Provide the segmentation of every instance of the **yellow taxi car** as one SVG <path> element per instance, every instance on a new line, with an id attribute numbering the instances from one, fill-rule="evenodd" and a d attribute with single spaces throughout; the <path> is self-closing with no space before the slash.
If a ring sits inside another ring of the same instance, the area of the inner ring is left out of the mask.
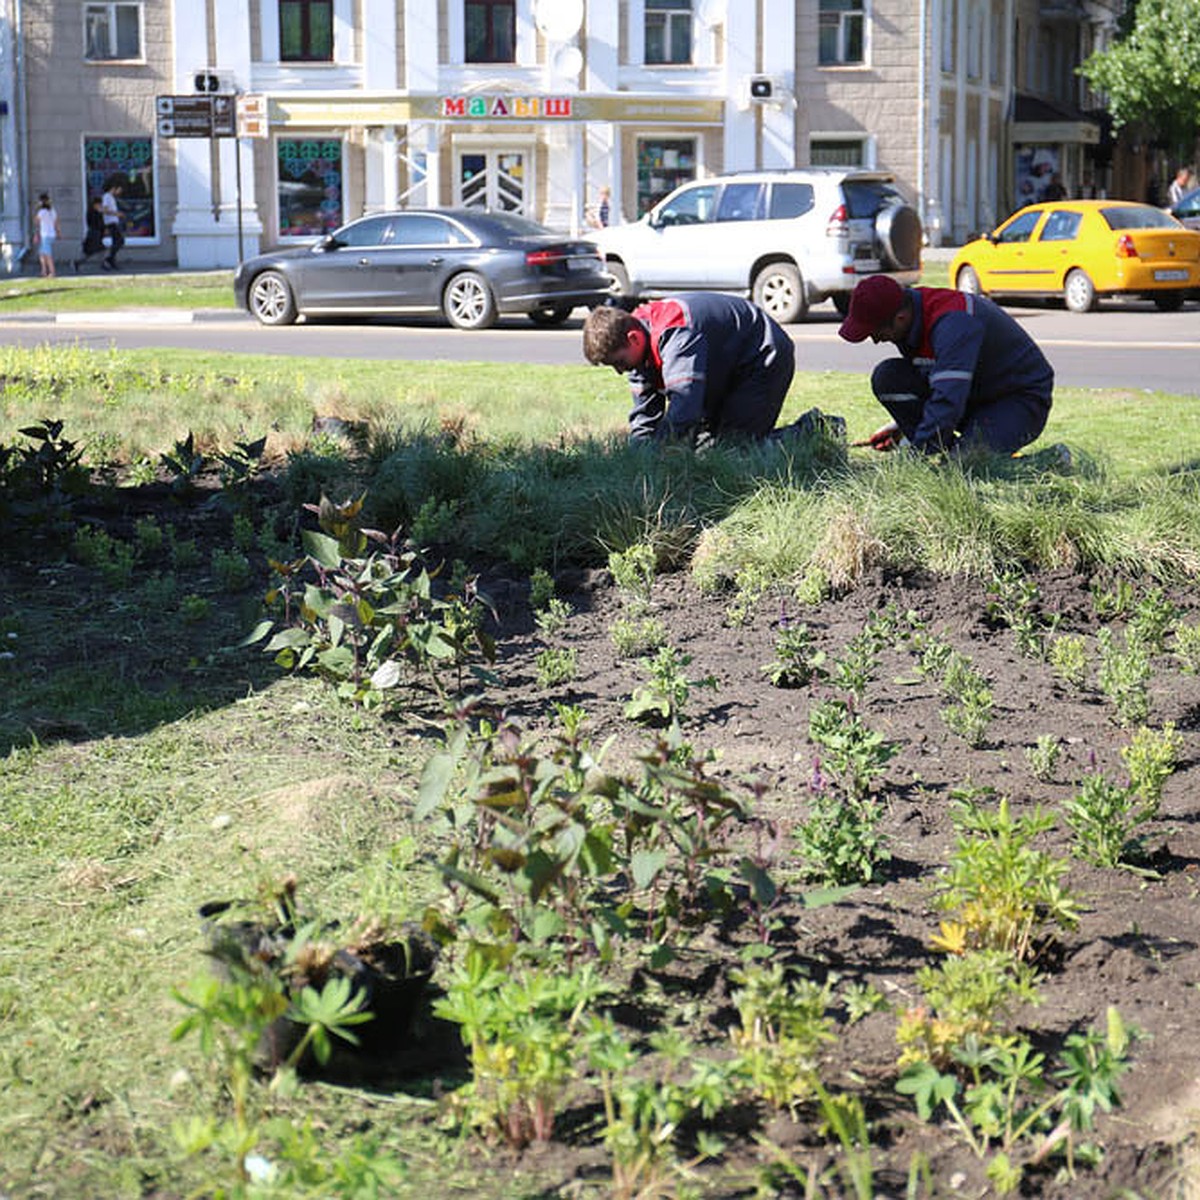
<path id="1" fill-rule="evenodd" d="M 965 244 L 952 259 L 949 278 L 957 290 L 995 295 L 1061 296 L 1072 312 L 1092 311 L 1102 296 L 1133 295 L 1151 298 L 1161 311 L 1178 310 L 1191 290 L 1200 287 L 1200 231 L 1189 230 L 1164 210 L 1142 203 L 1112 200 L 1073 200 L 1035 204 L 1021 209 L 991 233 Z"/>

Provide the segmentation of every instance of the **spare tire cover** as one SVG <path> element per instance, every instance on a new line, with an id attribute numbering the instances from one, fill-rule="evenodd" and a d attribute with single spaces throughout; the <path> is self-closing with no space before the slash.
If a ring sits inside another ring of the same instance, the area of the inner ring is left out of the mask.
<path id="1" fill-rule="evenodd" d="M 909 270 L 919 269 L 923 234 L 920 217 L 912 207 L 902 204 L 894 204 L 883 207 L 876 216 L 875 226 L 876 236 L 880 244 L 883 263 L 888 269 Z"/>

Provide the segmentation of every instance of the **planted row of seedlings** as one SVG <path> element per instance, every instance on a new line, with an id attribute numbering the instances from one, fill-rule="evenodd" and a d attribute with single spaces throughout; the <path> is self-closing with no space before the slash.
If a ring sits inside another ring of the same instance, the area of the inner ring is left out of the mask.
<path id="1" fill-rule="evenodd" d="M 415 550 L 357 526 L 358 506 L 322 503 L 302 558 L 277 566 L 282 580 L 267 596 L 270 613 L 253 636 L 286 668 L 314 670 L 363 707 L 394 705 L 418 677 L 455 705 L 442 748 L 427 761 L 413 815 L 445 849 L 437 866 L 444 889 L 401 941 L 412 976 L 434 984 L 433 1017 L 458 1028 L 470 1076 L 437 1107 L 438 1124 L 516 1149 L 581 1130 L 606 1151 L 610 1194 L 622 1197 L 702 1195 L 715 1186 L 873 1197 L 881 1184 L 869 1090 L 834 1085 L 838 1040 L 853 1022 L 892 1006 L 864 977 L 839 978 L 806 962 L 785 909 L 833 902 L 885 876 L 886 767 L 897 749 L 870 726 L 868 693 L 884 649 L 903 654 L 944 696 L 944 724 L 972 747 L 984 744 L 994 705 L 987 677 L 915 612 L 882 608 L 831 658 L 805 623 L 781 617 L 765 678 L 772 686 L 817 688 L 807 726 L 816 764 L 806 802 L 786 845 L 760 794 L 734 792 L 709 776 L 709 757 L 687 739 L 689 705 L 696 689 L 713 687 L 670 642 L 653 605 L 654 551 L 641 545 L 609 558 L 623 604 L 609 631 L 615 654 L 638 660 L 645 677 L 626 703 L 625 717 L 650 731 L 623 769 L 590 742 L 584 709 L 556 703 L 554 732 L 535 738 L 488 703 L 487 603 L 466 573 L 439 587 Z M 895 1011 L 895 1091 L 910 1098 L 916 1118 L 951 1129 L 977 1157 L 995 1194 L 1015 1194 L 1029 1178 L 1073 1175 L 1099 1159 L 1095 1118 L 1119 1103 L 1118 1080 L 1130 1063 L 1132 1034 L 1114 1008 L 1098 1027 L 1036 1044 L 1013 1015 L 1034 1002 L 1061 943 L 1077 925 L 1080 901 L 1066 882 L 1071 863 L 1045 849 L 1045 835 L 1061 821 L 1072 831 L 1071 853 L 1105 867 L 1136 865 L 1181 744 L 1174 729 L 1141 726 L 1148 654 L 1168 649 L 1194 670 L 1196 636 L 1156 590 L 1140 596 L 1095 594 L 1096 606 L 1121 604 L 1123 638 L 1104 627 L 1095 641 L 1098 683 L 1119 722 L 1135 727 L 1122 751 L 1128 784 L 1090 774 L 1062 812 L 1016 811 L 1008 798 L 965 786 L 953 794 L 954 851 L 929 884 L 931 960 L 910 983 L 917 1000 Z M 361 1037 L 374 993 L 343 966 L 367 962 L 387 931 L 369 927 L 333 940 L 330 923 L 299 917 L 291 886 L 275 893 L 277 954 L 227 954 L 223 978 L 207 977 L 179 995 L 190 1011 L 177 1035 L 200 1032 L 209 1052 L 222 1054 L 233 1106 L 207 1119 L 193 1151 L 224 1150 L 238 1182 L 268 1168 L 276 1185 L 315 1167 L 294 1144 L 272 1137 L 268 1091 L 249 1097 L 266 1034 L 282 1017 L 297 1027 L 286 1055 L 273 1055 L 274 1087 L 293 1088 L 308 1053 L 320 1064 Z M 1086 643 L 1041 618 L 1033 582 L 1009 573 L 992 581 L 988 618 L 1013 630 L 1019 652 L 1045 658 L 1067 686 L 1083 687 L 1090 673 Z M 573 679 L 569 609 L 546 572 L 534 572 L 529 593 L 539 636 L 538 681 L 547 691 Z M 804 1125 L 808 1141 L 799 1152 L 760 1139 L 755 1178 L 728 1181 L 745 1157 L 730 1153 L 745 1106 Z M 704 1020 L 645 1002 L 646 991 L 670 966 L 718 976 Z M 928 1161 L 914 1153 L 903 1183 L 908 1195 L 934 1194 Z M 1027 751 L 1033 774 L 1053 773 L 1058 745 L 1043 739 Z M 624 1019 L 638 995 L 639 1022 Z"/>

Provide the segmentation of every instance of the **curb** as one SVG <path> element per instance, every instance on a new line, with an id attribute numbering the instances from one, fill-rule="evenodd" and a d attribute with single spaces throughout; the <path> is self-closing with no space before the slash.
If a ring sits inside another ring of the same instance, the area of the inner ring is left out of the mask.
<path id="1" fill-rule="evenodd" d="M 127 309 L 82 311 L 53 313 L 36 311 L 6 314 L 0 311 L 0 324 L 114 325 L 129 322 L 144 325 L 183 325 L 209 321 L 250 319 L 249 314 L 237 309 L 204 309 L 198 310 L 125 308 Z"/>

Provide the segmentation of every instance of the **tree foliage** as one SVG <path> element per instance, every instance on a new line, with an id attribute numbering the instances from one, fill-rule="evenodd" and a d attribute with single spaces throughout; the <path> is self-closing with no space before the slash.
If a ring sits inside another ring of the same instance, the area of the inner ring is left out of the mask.
<path id="1" fill-rule="evenodd" d="M 1091 55 L 1079 69 L 1093 88 L 1106 94 L 1116 128 L 1139 119 L 1154 127 L 1177 149 L 1191 149 L 1200 127 L 1200 7 L 1195 0 L 1139 0 L 1130 31 L 1107 50 Z"/>

